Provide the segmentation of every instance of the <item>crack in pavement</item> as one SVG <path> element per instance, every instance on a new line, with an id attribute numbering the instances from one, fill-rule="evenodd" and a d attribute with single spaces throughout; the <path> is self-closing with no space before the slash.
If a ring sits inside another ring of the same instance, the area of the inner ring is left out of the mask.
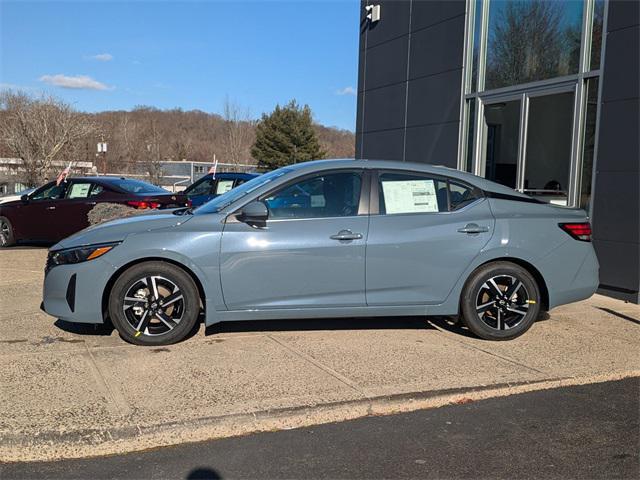
<path id="1" fill-rule="evenodd" d="M 351 388 L 368 400 L 373 399 L 353 381 L 327 366 L 318 361 L 311 356 L 300 351 L 286 343 L 268 334 L 267 337 L 284 348 L 293 353 L 302 359 L 312 364 L 326 373 L 330 375 Z"/>

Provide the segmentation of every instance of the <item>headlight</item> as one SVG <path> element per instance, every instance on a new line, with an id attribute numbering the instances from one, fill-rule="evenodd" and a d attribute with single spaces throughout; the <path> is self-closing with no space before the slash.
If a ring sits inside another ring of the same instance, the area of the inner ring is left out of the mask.
<path id="1" fill-rule="evenodd" d="M 49 252 L 45 270 L 47 271 L 53 267 L 58 265 L 73 264 L 95 259 L 107 253 L 121 242 L 115 242 L 113 243 L 103 244 L 84 246 Z"/>

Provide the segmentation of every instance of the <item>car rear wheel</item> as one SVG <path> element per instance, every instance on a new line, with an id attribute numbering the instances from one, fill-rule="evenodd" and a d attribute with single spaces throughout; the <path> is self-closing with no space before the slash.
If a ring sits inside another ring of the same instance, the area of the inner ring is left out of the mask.
<path id="1" fill-rule="evenodd" d="M 153 261 L 135 265 L 127 270 L 116 280 L 109 297 L 109 312 L 111 320 L 122 337 L 129 342 L 140 345 L 168 345 L 182 340 L 194 329 L 198 319 L 200 308 L 200 301 L 197 288 L 193 280 L 184 270 L 170 263 Z"/>
<path id="2" fill-rule="evenodd" d="M 532 325 L 537 317 L 540 310 L 540 295 L 538 286 L 536 281 L 528 271 L 518 265 L 508 262 L 494 262 L 481 267 L 474 272 L 467 281 L 462 293 L 461 306 L 463 319 L 468 328 L 479 337 L 489 340 L 507 340 L 515 338 L 526 332 Z"/>
<path id="3" fill-rule="evenodd" d="M 15 244 L 15 240 L 12 226 L 10 221 L 5 217 L 0 217 L 0 247 L 7 247 L 11 246 Z"/>

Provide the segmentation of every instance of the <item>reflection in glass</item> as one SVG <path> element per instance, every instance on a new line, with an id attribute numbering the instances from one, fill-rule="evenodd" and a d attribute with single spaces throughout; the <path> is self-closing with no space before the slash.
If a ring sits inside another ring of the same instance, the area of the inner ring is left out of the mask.
<path id="1" fill-rule="evenodd" d="M 475 144 L 475 120 L 476 100 L 472 99 L 467 102 L 468 113 L 467 122 L 467 140 L 465 164 L 464 169 L 465 171 L 473 173 L 473 156 Z"/>
<path id="2" fill-rule="evenodd" d="M 529 111 L 526 148 L 524 188 L 525 193 L 538 196 L 547 201 L 562 205 L 567 205 L 571 154 L 574 92 L 565 93 L 531 98 L 529 102 Z"/>
<path id="3" fill-rule="evenodd" d="M 598 90 L 598 78 L 592 78 L 587 81 L 586 92 L 587 90 L 583 151 L 583 155 L 581 179 L 581 186 L 579 204 L 580 208 L 588 210 L 590 205 L 593 165 L 596 125 Z"/>
<path id="4" fill-rule="evenodd" d="M 596 70 L 600 68 L 601 55 L 604 8 L 605 0 L 595 0 L 594 7 L 591 45 L 590 62 L 590 70 Z"/>
<path id="5" fill-rule="evenodd" d="M 486 124 L 486 144 L 485 154 L 486 164 L 485 177 L 489 179 L 515 189 L 516 185 L 520 116 L 520 100 L 512 101 L 485 105 L 484 112 L 484 117 Z"/>
<path id="6" fill-rule="evenodd" d="M 490 2 L 485 89 L 493 89 L 571 74 L 578 73 L 583 11 L 583 1 L 567 0 L 562 1 L 544 0 L 498 1 Z"/>
<path id="7" fill-rule="evenodd" d="M 477 88 L 479 52 L 482 12 L 482 0 L 475 0 L 475 14 L 473 32 L 473 41 L 472 50 L 473 54 L 472 63 L 471 92 L 476 92 Z"/>

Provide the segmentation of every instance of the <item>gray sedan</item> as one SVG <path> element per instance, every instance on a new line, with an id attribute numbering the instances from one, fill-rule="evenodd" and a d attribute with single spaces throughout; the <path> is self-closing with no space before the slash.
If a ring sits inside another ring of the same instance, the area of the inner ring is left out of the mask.
<path id="1" fill-rule="evenodd" d="M 540 311 L 590 297 L 598 287 L 598 263 L 590 240 L 591 231 L 585 211 L 549 205 L 485 179 L 452 169 L 418 164 L 379 161 L 332 160 L 311 162 L 285 167 L 258 177 L 194 210 L 184 209 L 126 218 L 86 229 L 52 246 L 46 264 L 43 310 L 66 321 L 98 324 L 110 320 L 125 340 L 142 345 L 162 345 L 180 341 L 195 329 L 202 313 L 206 326 L 224 321 L 265 319 L 437 315 L 460 315 L 470 330 L 481 338 L 495 340 L 514 339 L 531 327 Z"/>

